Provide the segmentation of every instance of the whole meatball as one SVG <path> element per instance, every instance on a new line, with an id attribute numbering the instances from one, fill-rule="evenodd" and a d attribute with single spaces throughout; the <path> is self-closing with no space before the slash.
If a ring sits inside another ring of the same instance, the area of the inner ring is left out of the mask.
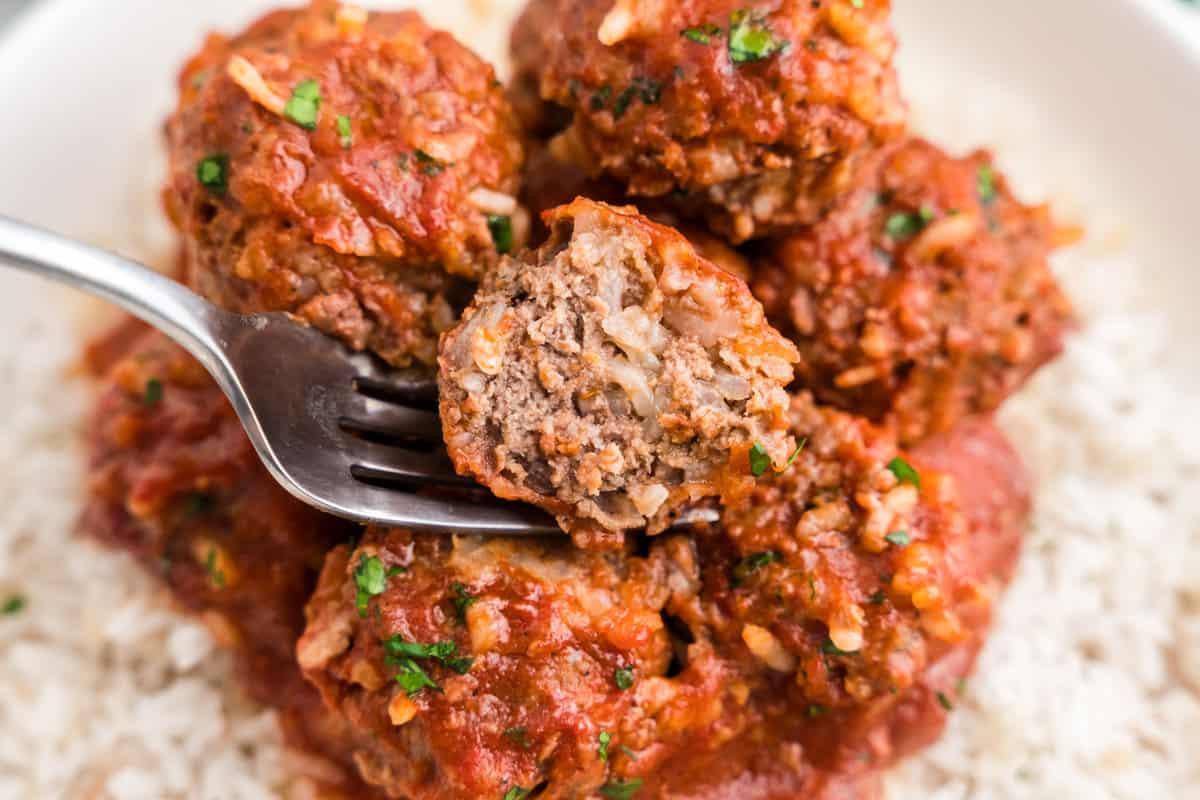
<path id="1" fill-rule="evenodd" d="M 530 127 L 542 135 L 557 134 L 553 148 L 594 174 L 606 173 L 626 185 L 631 194 L 663 197 L 680 209 L 706 218 L 713 228 L 738 242 L 790 225 L 814 222 L 847 187 L 860 164 L 882 143 L 900 136 L 906 120 L 892 64 L 895 42 L 889 27 L 889 0 L 775 0 L 750 6 L 729 0 L 687 0 L 683 3 L 637 0 L 532 0 L 516 25 L 512 37 L 517 103 Z"/>
<path id="2" fill-rule="evenodd" d="M 327 550 L 350 536 L 355 526 L 317 512 L 291 497 L 265 472 L 222 392 L 199 364 L 163 335 L 128 325 L 101 347 L 101 362 L 114 361 L 106 371 L 89 430 L 89 492 L 81 529 L 87 535 L 136 558 L 167 589 L 178 604 L 204 622 L 220 645 L 231 648 L 238 681 L 251 698 L 279 710 L 288 743 L 308 753 L 302 773 L 321 784 L 329 797 L 367 797 L 348 754 L 352 733 L 340 717 L 327 712 L 296 666 L 294 650 L 303 625 L 303 610 Z"/>
<path id="3" fill-rule="evenodd" d="M 308 611 L 309 624 L 297 650 L 302 666 L 330 705 L 368 734 L 354 754 L 366 777 L 392 798 L 482 798 L 675 797 L 752 800 L 878 798 L 878 770 L 937 737 L 990 621 L 990 599 L 1006 577 L 1029 503 L 1023 473 L 1011 450 L 992 430 L 930 446 L 947 473 L 907 460 L 888 433 L 800 396 L 792 405 L 793 433 L 809 442 L 787 469 L 762 475 L 750 504 L 724 510 L 717 525 L 628 542 L 624 553 L 581 551 L 565 540 L 421 536 L 398 530 L 371 530 L 358 545 L 331 553 Z M 959 474 L 981 481 L 968 497 L 988 499 L 982 514 L 961 505 L 956 485 Z"/>
<path id="4" fill-rule="evenodd" d="M 1056 233 L 1047 208 L 1025 206 L 1015 198 L 986 151 L 955 159 L 927 141 L 912 139 L 891 149 L 822 222 L 764 245 L 752 286 L 775 326 L 795 341 L 801 353 L 796 382 L 826 402 L 896 427 L 902 441 L 910 443 L 949 428 L 966 415 L 991 411 L 1061 351 L 1064 334 L 1072 325 L 1073 313 L 1048 264 Z"/>
<path id="5" fill-rule="evenodd" d="M 187 282 L 219 305 L 240 312 L 287 310 L 358 349 L 370 349 L 394 365 L 434 362 L 438 334 L 452 323 L 475 281 L 512 242 L 522 148 L 514 117 L 491 67 L 446 33 L 431 29 L 413 12 L 371 13 L 320 0 L 303 9 L 270 13 L 234 38 L 213 35 L 180 73 L 180 103 L 166 125 L 171 167 L 165 204 L 185 239 Z"/>

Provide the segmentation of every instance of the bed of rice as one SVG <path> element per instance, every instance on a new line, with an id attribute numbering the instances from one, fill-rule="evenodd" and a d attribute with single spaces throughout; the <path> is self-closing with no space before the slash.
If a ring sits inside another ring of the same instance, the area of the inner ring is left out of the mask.
<path id="1" fill-rule="evenodd" d="M 1119 210 L 1086 202 L 1092 165 L 1082 144 L 1071 159 L 1046 157 L 1044 110 L 1026 105 L 1006 87 L 955 86 L 943 71 L 910 64 L 906 79 L 920 128 L 955 146 L 993 145 L 1027 197 L 1049 196 L 1062 214 L 1089 227 L 1088 241 L 1058 258 L 1057 266 L 1086 323 L 1063 357 L 1003 410 L 1002 419 L 1038 478 L 1037 510 L 1018 578 L 1003 602 L 997 628 L 940 745 L 895 771 L 890 780 L 893 798 L 1184 798 L 1200 796 L 1200 495 L 1189 487 L 1200 477 L 1200 457 L 1187 446 L 1200 440 L 1200 419 L 1159 364 L 1170 345 L 1163 320 L 1134 301 L 1141 274 L 1129 255 Z M 0 602 L 16 593 L 28 599 L 23 611 L 0 618 L 0 798 L 184 798 L 232 800 L 286 796 L 287 759 L 270 713 L 251 706 L 231 687 L 227 660 L 197 623 L 171 612 L 161 592 L 134 565 L 74 537 L 83 477 L 79 441 L 88 401 L 87 386 L 72 373 L 81 334 L 73 314 L 44 314 L 71 301 L 55 289 L 39 286 L 0 299 L 0 509 Z M 157 213 L 147 190 L 145 214 Z"/>

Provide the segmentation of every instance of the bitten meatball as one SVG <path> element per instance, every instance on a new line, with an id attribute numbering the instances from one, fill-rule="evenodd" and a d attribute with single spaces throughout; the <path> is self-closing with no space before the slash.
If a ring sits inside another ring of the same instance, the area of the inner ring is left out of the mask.
<path id="1" fill-rule="evenodd" d="M 1060 353 L 1064 334 L 1072 325 L 1072 311 L 1047 262 L 1056 235 L 1047 208 L 1025 206 L 1017 200 L 985 151 L 955 159 L 926 141 L 914 139 L 892 149 L 823 222 L 766 245 L 753 286 L 773 323 L 796 343 L 801 353 L 796 382 L 822 400 L 897 428 L 903 442 L 912 442 L 950 428 L 964 416 L 993 410 L 1037 369 Z"/>
<path id="2" fill-rule="evenodd" d="M 108 546 L 131 554 L 166 587 L 179 605 L 200 617 L 221 645 L 232 648 L 237 677 L 251 698 L 278 709 L 289 743 L 311 753 L 304 772 L 333 792 L 364 798 L 346 743 L 353 735 L 342 718 L 328 713 L 297 667 L 293 650 L 303 626 L 303 610 L 327 550 L 350 536 L 354 527 L 318 513 L 287 495 L 263 469 L 224 396 L 202 367 L 161 334 L 137 330 L 128 324 L 108 343 L 96 349 L 102 362 L 113 360 L 96 403 L 90 434 L 89 494 L 81 530 Z"/>
<path id="3" fill-rule="evenodd" d="M 537 797 L 737 798 L 744 800 L 879 798 L 878 771 L 938 736 L 987 630 L 991 598 L 1004 582 L 1029 503 L 1020 462 L 991 428 L 928 445 L 947 473 L 901 453 L 889 433 L 798 396 L 791 408 L 792 432 L 808 442 L 788 470 L 762 476 L 749 504 L 725 510 L 719 525 L 629 541 L 623 553 L 582 551 L 561 540 L 421 536 L 398 530 L 371 530 L 356 547 L 331 553 L 308 611 L 309 624 L 298 648 L 301 664 L 332 707 L 370 733 L 355 755 L 367 778 L 392 798 Z M 960 503 L 964 497 L 988 499 L 981 513 Z M 960 475 L 981 482 L 966 493 L 955 488 Z M 977 539 L 1004 544 L 975 551 Z"/>
<path id="4" fill-rule="evenodd" d="M 360 350 L 372 350 L 393 365 L 433 364 L 438 334 L 450 326 L 469 295 L 471 281 L 478 279 L 523 230 L 515 200 L 522 149 L 514 118 L 491 67 L 446 33 L 430 29 L 415 12 L 378 13 L 318 0 L 305 9 L 272 12 L 236 37 L 213 36 L 181 72 L 179 106 L 166 124 L 171 173 L 165 193 L 167 209 L 185 239 L 187 282 L 222 307 L 241 312 L 287 310 Z"/>
<path id="5" fill-rule="evenodd" d="M 446 443 L 459 472 L 474 476 L 502 497 L 534 502 L 558 516 L 565 528 L 619 530 L 660 524 L 682 501 L 710 495 L 735 496 L 755 472 L 785 463 L 791 450 L 785 415 L 794 349 L 767 322 L 745 284 L 699 256 L 683 235 L 641 217 L 636 211 L 580 199 L 545 215 L 553 234 L 540 250 L 519 259 L 505 259 L 486 280 L 460 324 L 443 337 L 439 367 L 440 404 Z"/>
<path id="6" fill-rule="evenodd" d="M 530 128 L 542 136 L 556 135 L 553 149 L 593 173 L 616 177 L 634 195 L 662 197 L 684 211 L 704 217 L 715 230 L 738 242 L 790 225 L 814 222 L 849 185 L 856 170 L 877 146 L 901 135 L 906 119 L 892 64 L 895 42 L 889 26 L 890 0 L 776 0 L 748 5 L 728 0 L 653 2 L 646 0 L 532 0 L 512 31 L 516 103 Z"/>

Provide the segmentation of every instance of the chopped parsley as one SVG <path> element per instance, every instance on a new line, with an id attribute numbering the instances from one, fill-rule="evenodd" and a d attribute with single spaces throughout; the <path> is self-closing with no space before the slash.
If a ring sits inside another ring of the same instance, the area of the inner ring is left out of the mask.
<path id="1" fill-rule="evenodd" d="M 824 706 L 817 704 L 810 704 L 806 710 L 806 715 L 810 718 L 817 718 L 827 713 L 828 709 Z"/>
<path id="2" fill-rule="evenodd" d="M 637 761 L 639 758 L 638 754 L 626 745 L 622 745 L 620 749 L 630 760 Z"/>
<path id="3" fill-rule="evenodd" d="M 490 232 L 498 253 L 505 254 L 511 252 L 513 244 L 513 230 L 511 217 L 488 214 L 487 221 Z"/>
<path id="4" fill-rule="evenodd" d="M 353 145 L 353 135 L 351 118 L 347 115 L 338 115 L 336 122 L 337 130 L 339 134 L 341 146 L 345 149 L 350 149 Z"/>
<path id="5" fill-rule="evenodd" d="M 424 670 L 415 660 L 405 658 L 395 661 L 400 670 L 395 679 L 411 698 L 427 687 L 440 692 L 441 688 Z"/>
<path id="6" fill-rule="evenodd" d="M 933 218 L 933 212 L 926 208 L 922 208 L 919 212 L 902 212 L 891 215 L 885 222 L 884 231 L 889 238 L 899 241 L 911 238 L 923 230 Z"/>
<path id="7" fill-rule="evenodd" d="M 398 565 L 392 567 L 387 570 L 386 575 L 388 579 L 407 572 L 407 568 L 403 566 Z"/>
<path id="8" fill-rule="evenodd" d="M 212 193 L 218 195 L 224 194 L 228 187 L 228 173 L 229 157 L 225 154 L 214 154 L 200 160 L 196 168 L 196 174 L 198 181 Z"/>
<path id="9" fill-rule="evenodd" d="M 306 79 L 297 84 L 284 109 L 284 115 L 293 122 L 309 130 L 314 130 L 317 124 L 321 103 L 319 82 L 314 79 Z"/>
<path id="10" fill-rule="evenodd" d="M 784 469 L 790 468 L 794 463 L 796 459 L 807 444 L 807 437 L 801 439 L 796 449 L 789 458 L 785 465 Z"/>
<path id="11" fill-rule="evenodd" d="M 415 149 L 414 154 L 416 159 L 420 164 L 420 171 L 427 176 L 436 176 L 442 173 L 450 164 L 443 162 L 420 149 Z"/>
<path id="12" fill-rule="evenodd" d="M 721 28 L 711 23 L 685 29 L 680 32 L 680 35 L 696 43 L 706 45 L 711 43 L 713 37 L 719 36 L 721 32 Z"/>
<path id="13" fill-rule="evenodd" d="M 875 592 L 868 598 L 868 602 L 873 605 L 882 605 L 886 599 L 886 593 L 881 589 Z"/>
<path id="14" fill-rule="evenodd" d="M 387 575 L 382 561 L 379 557 L 363 555 L 354 573 L 354 579 L 357 590 L 356 599 L 356 607 L 361 618 L 366 618 L 370 598 L 381 594 L 385 591 L 387 582 Z"/>
<path id="15" fill-rule="evenodd" d="M 606 783 L 600 787 L 599 793 L 605 797 L 614 800 L 629 800 L 635 796 L 640 789 L 643 783 L 642 778 L 633 778 L 626 781 L 614 781 Z"/>
<path id="16" fill-rule="evenodd" d="M 526 789 L 518 785 L 514 785 L 504 795 L 503 800 L 522 800 L 528 797 L 531 791 L 530 789 Z"/>
<path id="17" fill-rule="evenodd" d="M 421 658 L 432 658 L 440 660 L 452 655 L 456 650 L 456 644 L 451 641 L 447 641 L 430 644 L 406 641 L 401 637 L 397 635 L 383 641 L 385 649 L 389 655 L 400 657 Z"/>
<path id="18" fill-rule="evenodd" d="M 612 737 L 608 731 L 601 731 L 598 736 L 598 743 L 597 754 L 601 761 L 608 761 L 608 752 Z"/>
<path id="19" fill-rule="evenodd" d="M 849 651 L 843 650 L 837 647 L 832 640 L 826 640 L 820 647 L 821 652 L 829 655 L 848 656 L 857 655 L 859 651 Z"/>
<path id="20" fill-rule="evenodd" d="M 645 105 L 654 105 L 660 100 L 662 86 L 659 82 L 649 78 L 641 77 L 636 77 L 626 89 L 621 92 L 614 105 L 613 112 L 614 119 L 620 119 L 623 115 L 632 101 L 640 98 Z"/>
<path id="21" fill-rule="evenodd" d="M 782 555 L 775 551 L 765 551 L 752 554 L 741 559 L 732 569 L 732 581 L 734 586 L 739 585 L 757 571 L 768 565 L 782 560 Z"/>
<path id="22" fill-rule="evenodd" d="M 631 665 L 626 667 L 620 667 L 614 670 L 613 678 L 616 685 L 622 691 L 627 690 L 632 687 L 634 680 L 634 669 Z"/>
<path id="23" fill-rule="evenodd" d="M 144 405 L 149 406 L 154 406 L 161 402 L 164 392 L 163 382 L 156 378 L 151 378 L 146 382 L 143 393 L 142 400 Z"/>
<path id="24" fill-rule="evenodd" d="M 605 107 L 612 92 L 611 86 L 607 85 L 603 85 L 594 93 L 590 101 L 591 108 L 595 111 L 599 111 Z"/>
<path id="25" fill-rule="evenodd" d="M 955 708 L 946 695 L 946 694 L 939 690 L 936 694 L 939 704 L 947 711 L 951 711 Z"/>
<path id="26" fill-rule="evenodd" d="M 977 192 L 980 202 L 985 206 L 990 205 L 995 201 L 997 194 L 997 190 L 995 180 L 996 176 L 993 167 L 989 164 L 981 164 L 977 170 Z"/>
<path id="27" fill-rule="evenodd" d="M 27 606 L 27 600 L 23 595 L 17 594 L 12 594 L 0 606 L 0 615 L 9 616 L 15 615 L 21 612 Z"/>
<path id="28" fill-rule="evenodd" d="M 915 468 L 904 459 L 900 457 L 896 457 L 889 462 L 887 467 L 901 483 L 910 483 L 919 490 L 921 486 L 921 481 L 919 473 Z"/>
<path id="29" fill-rule="evenodd" d="M 514 726 L 507 728 L 504 732 L 504 736 L 512 741 L 522 749 L 528 749 L 530 745 L 527 733 L 527 728 L 524 726 Z"/>
<path id="30" fill-rule="evenodd" d="M 755 441 L 749 452 L 750 472 L 756 477 L 763 475 L 771 465 L 771 459 L 765 447 L 760 442 Z"/>
<path id="31" fill-rule="evenodd" d="M 226 577 L 223 572 L 217 565 L 217 553 L 215 548 L 210 548 L 207 554 L 205 562 L 205 568 L 208 574 L 210 581 L 215 588 L 224 588 L 226 584 Z"/>
<path id="32" fill-rule="evenodd" d="M 451 600 L 456 610 L 456 614 L 459 621 L 465 623 L 467 610 L 479 599 L 470 593 L 465 585 L 459 582 L 455 582 L 451 584 L 450 588 L 453 593 Z"/>
<path id="33" fill-rule="evenodd" d="M 736 65 L 740 65 L 764 60 L 786 49 L 790 43 L 783 39 L 777 39 L 767 25 L 763 16 L 752 10 L 743 9 L 732 12 L 728 34 L 728 43 L 730 59 Z"/>
<path id="34" fill-rule="evenodd" d="M 862 9 L 864 6 L 864 0 L 851 0 L 851 4 L 858 9 Z"/>
<path id="35" fill-rule="evenodd" d="M 898 530 L 888 534 L 883 538 L 898 547 L 905 547 L 911 544 L 911 538 L 909 532 L 902 530 Z"/>

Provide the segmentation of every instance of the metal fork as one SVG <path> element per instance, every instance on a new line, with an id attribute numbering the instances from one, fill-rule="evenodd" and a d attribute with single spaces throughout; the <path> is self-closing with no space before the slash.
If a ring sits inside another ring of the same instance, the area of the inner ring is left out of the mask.
<path id="1" fill-rule="evenodd" d="M 434 378 L 428 371 L 391 369 L 372 357 L 351 352 L 336 340 L 281 313 L 238 315 L 217 308 L 183 286 L 134 262 L 0 215 L 0 259 L 31 273 L 57 280 L 113 302 L 171 337 L 203 364 L 229 398 L 262 462 L 283 488 L 302 501 L 328 513 L 360 522 L 446 533 L 537 535 L 562 532 L 550 516 L 531 506 L 498 500 L 470 479 L 457 475 L 443 445 Z M 680 519 L 680 524 L 711 518 L 711 512 L 697 510 Z"/>

